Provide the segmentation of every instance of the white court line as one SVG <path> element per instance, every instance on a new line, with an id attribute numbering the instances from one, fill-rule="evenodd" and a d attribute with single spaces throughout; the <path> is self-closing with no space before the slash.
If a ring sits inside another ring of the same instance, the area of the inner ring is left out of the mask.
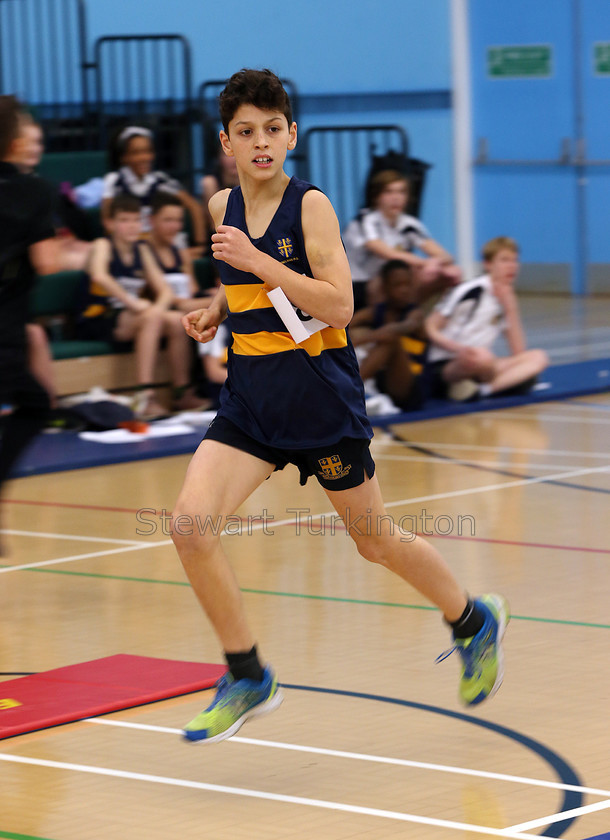
<path id="1" fill-rule="evenodd" d="M 561 329 L 558 331 L 553 330 L 548 332 L 538 330 L 536 340 L 537 342 L 546 336 L 547 337 L 555 337 L 559 338 L 568 337 L 579 337 L 583 336 L 583 331 L 586 336 L 593 334 L 600 333 L 605 336 L 608 331 L 608 327 L 602 326 L 593 327 L 589 326 L 575 327 L 572 326 L 568 329 Z M 527 320 L 527 317 L 523 320 Z"/>
<path id="2" fill-rule="evenodd" d="M 535 454 L 570 457 L 610 459 L 610 451 L 604 452 L 587 452 L 564 450 L 525 448 L 515 447 L 509 444 L 492 446 L 488 445 L 465 444 L 441 442 L 423 442 L 415 440 L 410 440 L 403 443 L 389 439 L 381 439 L 373 438 L 373 446 L 383 445 L 384 447 L 393 446 L 405 450 L 405 444 L 442 450 L 467 450 L 497 453 L 504 453 Z"/>
<path id="3" fill-rule="evenodd" d="M 488 492 L 494 490 L 500 490 L 578 477 L 584 475 L 610 472 L 610 465 L 565 471 L 549 475 L 498 483 L 425 496 L 406 498 L 384 503 L 385 509 L 400 506 L 404 506 L 425 501 L 440 500 Z M 272 528 L 295 523 L 295 517 L 276 521 L 270 520 L 265 523 L 252 523 L 250 530 L 255 531 L 265 528 Z M 316 514 L 307 513 L 310 520 L 336 515 L 336 511 L 332 510 Z M 299 510 L 306 512 L 305 507 Z"/>
<path id="4" fill-rule="evenodd" d="M 610 796 L 610 791 L 510 775 L 453 766 L 364 754 L 264 740 L 246 738 L 235 736 L 227 740 L 227 744 L 235 743 L 323 755 L 333 757 L 414 768 L 497 780 L 561 790 L 578 792 L 602 796 Z M 85 722 L 177 735 L 182 735 L 182 730 L 173 728 L 100 718 L 88 718 Z"/>
<path id="5" fill-rule="evenodd" d="M 573 354 L 576 350 L 580 353 L 589 354 L 595 352 L 610 350 L 610 342 L 605 341 L 588 344 L 581 342 L 571 346 L 563 347 L 558 347 L 548 346 L 545 348 L 548 354 L 552 357 L 568 356 Z M 582 361 L 596 361 L 589 356 Z"/>
<path id="6" fill-rule="evenodd" d="M 555 480 L 570 478 L 592 473 L 610 472 L 610 465 L 606 466 L 586 468 L 537 477 L 508 481 L 459 490 L 425 496 L 406 498 L 383 503 L 386 509 L 425 501 L 438 500 L 464 496 L 497 490 L 511 488 Z M 257 531 L 267 527 L 271 529 L 285 525 L 295 524 L 295 516 L 281 520 L 270 520 L 264 523 L 251 523 L 250 531 Z M 310 513 L 307 508 L 294 508 L 308 513 L 308 517 L 313 521 L 323 517 L 327 517 L 337 515 L 335 509 L 315 514 Z"/>
<path id="7" fill-rule="evenodd" d="M 419 456 L 382 455 L 375 453 L 375 461 L 387 460 L 392 462 L 397 461 L 401 461 L 417 463 L 432 463 L 442 466 L 478 466 L 498 470 L 516 468 L 531 470 L 557 470 L 558 464 L 540 464 L 528 462 L 523 464 L 515 465 L 505 461 L 487 461 L 472 459 L 460 459 L 454 458 L 448 459 L 435 457 L 431 456 L 427 457 Z M 566 465 L 573 469 L 588 469 L 583 465 Z M 606 457 L 610 458 L 610 454 Z"/>
<path id="8" fill-rule="evenodd" d="M 22 530 L 2 529 L 0 533 L 16 536 L 24 536 L 38 538 L 70 540 L 75 541 L 110 543 L 118 545 L 141 545 L 143 540 L 126 540 L 103 537 L 80 535 L 73 535 L 57 533 L 29 531 Z"/>
<path id="9" fill-rule="evenodd" d="M 510 489 L 522 486 L 526 486 L 578 477 L 584 475 L 610 472 L 610 465 L 568 471 L 542 476 L 498 483 L 425 496 L 407 498 L 384 503 L 386 509 L 428 501 L 436 501 L 451 498 L 461 497 L 498 490 Z M 144 542 L 114 549 L 58 558 L 51 560 L 0 568 L 0 574 L 5 573 L 60 564 L 82 559 L 88 559 L 137 550 L 164 547 L 172 544 L 172 540 L 168 539 L 150 543 Z M 258 531 L 267 528 L 274 528 L 295 523 L 295 516 L 281 520 L 270 520 L 259 523 L 251 522 L 248 527 L 250 532 Z M 308 513 L 308 517 L 312 520 L 336 515 L 336 511 L 332 510 L 316 514 Z"/>
<path id="10" fill-rule="evenodd" d="M 576 403 L 567 401 L 561 403 L 562 410 L 569 410 L 573 412 L 582 411 L 580 412 L 585 412 L 585 417 L 582 418 L 586 422 L 588 418 L 586 412 L 605 410 L 610 407 L 610 403 L 601 403 L 603 404 L 580 402 Z M 583 395 L 577 399 L 583 399 L 588 395 Z M 603 394 L 593 394 L 590 396 L 600 396 Z"/>
<path id="11" fill-rule="evenodd" d="M 205 783 L 188 780 L 92 766 L 46 760 L 0 753 L 0 760 L 4 761 L 118 778 L 227 794 L 317 808 L 383 818 L 406 822 L 439 827 L 518 840 L 538 840 L 538 835 L 514 832 L 510 829 L 498 829 L 446 820 L 437 819 L 409 814 L 330 801 L 272 793 L 257 790 Z"/>
<path id="12" fill-rule="evenodd" d="M 553 481 L 557 481 L 589 474 L 610 472 L 610 466 L 603 466 L 577 470 L 570 470 L 549 475 L 488 485 L 445 493 L 411 498 L 385 503 L 386 508 L 394 507 L 407 504 L 465 496 L 495 490 L 507 489 Z"/>
<path id="13" fill-rule="evenodd" d="M 610 425 L 610 418 L 602 417 L 587 417 L 586 421 L 581 418 L 572 416 L 568 417 L 558 414 L 529 414 L 519 411 L 510 414 L 511 419 L 526 420 L 542 420 L 550 422 L 558 422 L 578 424 L 583 424 L 585 421 L 587 425 L 591 424 L 602 425 Z M 497 418 L 501 416 L 499 412 L 493 411 L 486 412 L 487 417 Z"/>
<path id="14" fill-rule="evenodd" d="M 533 820 L 511 827 L 508 830 L 520 831 L 526 829 L 533 828 L 563 821 L 563 820 L 578 817 L 587 814 L 610 808 L 610 799 L 600 802 L 584 806 L 549 816 Z"/>
<path id="15" fill-rule="evenodd" d="M 50 560 L 5 567 L 0 568 L 0 574 L 5 573 L 43 567 L 76 561 L 82 559 L 88 559 L 116 554 L 155 547 L 161 544 L 171 543 L 171 540 L 160 543 L 141 543 L 124 546 L 117 548 L 71 556 L 63 557 Z"/>

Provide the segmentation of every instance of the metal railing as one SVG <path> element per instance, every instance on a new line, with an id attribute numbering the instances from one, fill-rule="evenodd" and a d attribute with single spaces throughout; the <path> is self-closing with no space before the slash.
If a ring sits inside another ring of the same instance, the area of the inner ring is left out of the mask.
<path id="1" fill-rule="evenodd" d="M 15 94 L 32 107 L 45 129 L 47 146 L 52 149 L 90 148 L 93 141 L 90 115 L 86 50 L 86 18 L 84 0 L 0 0 L 0 94 Z"/>
<path id="2" fill-rule="evenodd" d="M 192 65 L 190 44 L 186 38 L 177 34 L 145 34 L 138 35 L 104 36 L 96 41 L 94 50 L 95 98 L 100 134 L 100 142 L 107 145 L 116 130 L 130 122 L 146 125 L 154 132 L 158 167 L 180 176 L 192 171 L 192 149 L 191 126 L 193 119 L 191 94 L 192 86 Z"/>
<path id="3" fill-rule="evenodd" d="M 365 187 L 374 154 L 380 156 L 393 151 L 408 158 L 408 136 L 400 125 L 343 125 L 339 126 L 318 126 L 310 128 L 305 134 L 304 143 L 305 177 L 325 192 L 332 201 L 342 227 L 350 221 L 365 202 Z"/>

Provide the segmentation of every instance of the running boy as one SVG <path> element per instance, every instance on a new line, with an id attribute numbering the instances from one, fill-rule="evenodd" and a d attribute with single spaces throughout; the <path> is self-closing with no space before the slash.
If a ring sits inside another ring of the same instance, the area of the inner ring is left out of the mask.
<path id="1" fill-rule="evenodd" d="M 194 273 L 193 262 L 188 249 L 176 247 L 176 236 L 184 230 L 184 209 L 179 197 L 161 190 L 152 198 L 150 219 L 151 229 L 149 237 L 145 242 L 159 268 L 164 273 L 164 278 L 174 293 L 172 308 L 185 313 L 204 306 L 209 302 L 200 291 Z"/>
<path id="2" fill-rule="evenodd" d="M 241 185 L 215 194 L 209 205 L 216 227 L 212 249 L 220 265 L 222 286 L 208 309 L 191 312 L 182 319 L 188 333 L 202 343 L 211 340 L 225 317 L 233 335 L 228 375 L 217 416 L 191 462 L 173 516 L 229 516 L 273 471 L 293 462 L 300 470 L 302 484 L 314 474 L 342 519 L 368 513 L 378 525 L 366 534 L 356 527 L 348 528 L 360 555 L 395 572 L 436 604 L 452 627 L 456 647 L 464 660 L 460 695 L 467 704 L 479 703 L 497 690 L 502 679 L 501 640 L 509 615 L 504 598 L 490 594 L 474 601 L 466 597 L 437 551 L 418 537 L 407 543 L 389 527 L 369 447 L 372 432 L 364 409 L 364 395 L 354 351 L 345 331 L 353 310 L 350 270 L 341 241 L 337 218 L 328 199 L 317 188 L 283 172 L 286 153 L 296 147 L 297 133 L 289 100 L 277 76 L 267 70 L 241 70 L 230 79 L 219 99 L 223 126 L 220 137 L 224 153 L 235 158 Z M 189 580 L 222 645 L 229 668 L 211 705 L 184 728 L 187 740 L 213 742 L 232 736 L 248 717 L 274 710 L 283 699 L 272 668 L 262 665 L 246 619 L 237 582 L 216 534 L 176 526 L 172 536 Z M 269 298 L 282 292 L 302 317 L 315 319 L 308 339 L 295 341 Z"/>

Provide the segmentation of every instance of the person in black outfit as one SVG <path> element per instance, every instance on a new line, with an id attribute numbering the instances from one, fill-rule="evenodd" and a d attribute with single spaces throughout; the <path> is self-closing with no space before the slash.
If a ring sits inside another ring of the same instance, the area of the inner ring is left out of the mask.
<path id="1" fill-rule="evenodd" d="M 388 395 L 397 407 L 405 411 L 419 408 L 423 402 L 422 373 L 425 359 L 426 343 L 423 328 L 424 317 L 422 308 L 417 304 L 417 290 L 412 266 L 398 260 L 390 260 L 382 265 L 379 273 L 383 296 L 382 302 L 362 308 L 353 316 L 349 329 L 351 339 L 357 350 L 361 377 L 364 381 L 373 380 L 380 392 Z"/>
<path id="2" fill-rule="evenodd" d="M 29 313 L 29 297 L 36 275 L 55 273 L 63 268 L 56 243 L 52 215 L 54 195 L 52 187 L 40 178 L 21 173 L 15 163 L 20 160 L 21 124 L 27 117 L 24 108 L 14 96 L 0 96 L 0 403 L 12 405 L 12 410 L 5 424 L 0 445 L 0 488 L 9 476 L 14 465 L 23 451 L 45 424 L 50 404 L 47 392 L 29 371 L 26 330 Z"/>

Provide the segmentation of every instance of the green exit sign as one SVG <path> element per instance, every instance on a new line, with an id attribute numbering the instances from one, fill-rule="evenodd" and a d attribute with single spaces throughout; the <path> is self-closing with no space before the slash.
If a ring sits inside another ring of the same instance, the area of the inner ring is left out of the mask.
<path id="1" fill-rule="evenodd" d="M 496 46 L 487 48 L 487 75 L 491 78 L 549 78 L 552 74 L 552 65 L 553 51 L 551 45 L 518 45 L 514 46 Z"/>
<path id="2" fill-rule="evenodd" d="M 598 42 L 594 44 L 594 70 L 597 75 L 610 75 L 610 42 Z"/>

